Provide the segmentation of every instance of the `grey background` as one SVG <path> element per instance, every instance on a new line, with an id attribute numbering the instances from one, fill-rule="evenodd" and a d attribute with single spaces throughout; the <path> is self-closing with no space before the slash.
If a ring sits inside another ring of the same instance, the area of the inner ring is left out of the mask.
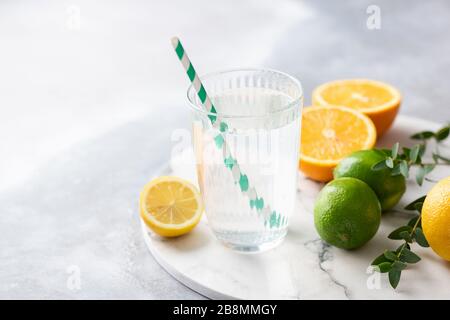
<path id="1" fill-rule="evenodd" d="M 184 95 L 187 81 L 171 49 L 169 40 L 172 35 L 180 36 L 200 72 L 243 66 L 263 66 L 282 70 L 299 78 L 305 89 L 306 105 L 310 100 L 310 92 L 317 84 L 338 78 L 357 77 L 373 78 L 389 82 L 398 87 L 405 97 L 400 113 L 444 123 L 450 119 L 449 99 L 450 43 L 450 2 L 446 1 L 267 1 L 174 1 L 4 1 L 0 3 L 0 137 L 0 298 L 59 299 L 200 299 L 204 298 L 177 282 L 160 267 L 146 249 L 138 226 L 137 199 L 141 187 L 168 161 L 174 143 L 171 138 L 173 130 L 190 126 Z M 372 4 L 381 9 L 381 29 L 372 31 L 366 27 L 367 7 Z M 73 290 L 67 284 L 73 265 L 80 270 L 81 288 Z M 79 12 L 80 24 L 72 22 L 74 13 Z"/>

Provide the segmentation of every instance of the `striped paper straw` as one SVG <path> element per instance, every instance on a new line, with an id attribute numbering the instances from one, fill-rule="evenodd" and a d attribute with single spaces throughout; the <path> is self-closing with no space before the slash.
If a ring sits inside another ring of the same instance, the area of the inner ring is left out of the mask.
<path id="1" fill-rule="evenodd" d="M 228 125 L 224 122 L 218 121 L 215 108 L 204 87 L 180 41 L 177 37 L 172 37 L 172 44 L 178 57 L 182 64 L 201 102 L 204 107 L 209 114 L 208 116 L 213 126 L 218 132 L 214 139 L 217 148 L 221 149 L 223 154 L 225 166 L 231 171 L 235 183 L 239 185 L 241 191 L 249 200 L 249 204 L 252 209 L 256 208 L 257 212 L 263 217 L 265 226 L 269 224 L 270 228 L 283 226 L 287 223 L 287 219 L 271 209 L 269 205 L 265 203 L 263 198 L 258 196 L 257 192 L 248 179 L 247 175 L 242 172 L 236 159 L 232 155 L 223 135 L 228 131 Z"/>

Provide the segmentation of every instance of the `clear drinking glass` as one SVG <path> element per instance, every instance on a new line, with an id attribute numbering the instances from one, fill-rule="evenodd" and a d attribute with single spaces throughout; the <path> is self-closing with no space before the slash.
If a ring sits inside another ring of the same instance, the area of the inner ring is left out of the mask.
<path id="1" fill-rule="evenodd" d="M 196 158 L 198 179 L 209 225 L 218 239 L 228 246 L 239 251 L 253 252 L 268 249 L 280 243 L 286 235 L 289 219 L 295 204 L 303 94 L 299 81 L 288 75 L 277 71 L 257 69 L 239 69 L 205 75 L 201 80 L 218 113 L 208 113 L 203 107 L 193 87 L 188 88 L 188 98 L 193 117 L 193 141 Z"/>

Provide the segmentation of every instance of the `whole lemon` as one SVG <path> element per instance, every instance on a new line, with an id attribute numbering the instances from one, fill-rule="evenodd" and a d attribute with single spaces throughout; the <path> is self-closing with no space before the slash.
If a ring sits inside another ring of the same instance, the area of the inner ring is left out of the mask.
<path id="1" fill-rule="evenodd" d="M 439 256 L 448 261 L 450 261 L 450 176 L 440 181 L 431 189 L 427 195 L 422 208 L 422 227 L 426 238 L 430 246 Z"/>

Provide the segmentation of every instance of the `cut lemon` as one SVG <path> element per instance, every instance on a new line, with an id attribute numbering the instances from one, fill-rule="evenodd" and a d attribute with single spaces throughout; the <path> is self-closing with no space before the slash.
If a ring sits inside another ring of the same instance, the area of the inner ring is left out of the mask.
<path id="1" fill-rule="evenodd" d="M 140 216 L 148 227 L 160 236 L 171 237 L 179 236 L 189 232 L 195 227 L 200 220 L 203 210 L 201 196 L 197 188 L 189 182 L 180 178 L 171 176 L 164 176 L 153 180 L 147 184 L 141 192 L 140 201 Z"/>
<path id="2" fill-rule="evenodd" d="M 333 177 L 332 171 L 341 159 L 355 151 L 363 149 L 370 149 L 375 145 L 376 139 L 376 130 L 371 120 L 363 114 L 353 109 L 345 107 L 323 107 L 316 106 L 303 109 L 302 118 L 301 147 L 300 152 L 300 169 L 307 176 L 315 180 L 325 182 L 331 180 Z"/>
<path id="3" fill-rule="evenodd" d="M 376 127 L 378 136 L 381 136 L 392 124 L 397 114 L 401 101 L 401 96 L 398 90 L 389 84 L 377 81 L 365 79 L 350 79 L 348 80 L 339 80 L 322 84 L 313 91 L 312 99 L 313 105 L 324 106 L 346 106 L 360 111 L 370 117 Z"/>

